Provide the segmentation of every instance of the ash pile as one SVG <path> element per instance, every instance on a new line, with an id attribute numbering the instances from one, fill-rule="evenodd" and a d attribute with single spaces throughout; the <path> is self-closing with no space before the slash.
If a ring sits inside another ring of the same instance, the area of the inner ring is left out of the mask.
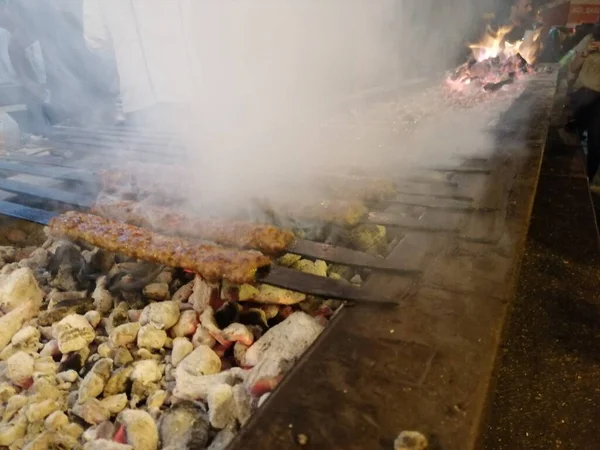
<path id="1" fill-rule="evenodd" d="M 196 272 L 138 259 L 91 245 L 86 239 L 67 239 L 48 227 L 39 246 L 24 241 L 29 234 L 17 229 L 10 234 L 13 245 L 0 247 L 0 418 L 0 446 L 12 449 L 45 449 L 49 448 L 139 450 L 195 448 L 224 449 L 307 348 L 316 340 L 343 302 L 245 281 L 243 274 L 234 282 L 223 277 L 200 276 Z M 288 253 L 273 259 L 273 264 L 354 284 L 362 283 L 363 272 Z M 379 255 L 388 244 L 384 227 L 359 225 L 349 235 L 354 247 Z"/>

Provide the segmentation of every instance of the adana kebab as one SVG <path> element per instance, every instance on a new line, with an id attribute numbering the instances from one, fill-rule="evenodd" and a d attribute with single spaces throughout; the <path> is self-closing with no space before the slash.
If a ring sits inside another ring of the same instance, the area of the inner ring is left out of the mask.
<path id="1" fill-rule="evenodd" d="M 254 283 L 257 269 L 270 266 L 270 259 L 259 252 L 227 249 L 216 245 L 199 244 L 177 238 L 164 236 L 135 226 L 116 222 L 92 214 L 69 212 L 52 219 L 48 225 L 52 234 L 65 236 L 74 240 L 82 240 L 100 248 L 139 259 L 185 269 L 197 273 L 209 282 L 225 279 L 235 284 Z"/>
<path id="2" fill-rule="evenodd" d="M 215 242 L 227 246 L 255 249 L 267 254 L 273 255 L 283 253 L 294 240 L 294 234 L 290 231 L 285 230 L 269 225 L 246 222 L 229 221 L 213 219 L 209 220 L 199 219 L 189 215 L 173 212 L 166 208 L 141 204 L 131 201 L 113 199 L 104 197 L 96 202 L 92 209 L 92 213 L 110 219 L 154 230 L 159 232 L 184 236 L 191 238 L 197 238 Z"/>

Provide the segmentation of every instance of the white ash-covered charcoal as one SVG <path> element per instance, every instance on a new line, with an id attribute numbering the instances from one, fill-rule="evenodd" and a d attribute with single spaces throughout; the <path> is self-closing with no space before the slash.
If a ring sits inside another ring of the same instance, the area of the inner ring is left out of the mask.
<path id="1" fill-rule="evenodd" d="M 197 314 L 195 310 L 185 310 L 187 311 L 182 311 L 176 324 L 170 329 L 169 333 L 172 338 L 182 337 L 187 336 L 193 336 L 199 324 L 199 320 Z"/>
<path id="2" fill-rule="evenodd" d="M 59 289 L 63 291 L 75 291 L 79 288 L 79 284 L 75 278 L 72 267 L 61 265 L 59 269 L 57 274 L 53 276 L 50 282 L 50 286 Z"/>
<path id="3" fill-rule="evenodd" d="M 129 320 L 128 312 L 129 308 L 128 304 L 126 302 L 120 301 L 117 306 L 112 309 L 109 315 L 104 322 L 104 328 L 106 329 L 107 333 L 111 334 L 115 327 L 128 322 Z"/>
<path id="4" fill-rule="evenodd" d="M 246 381 L 246 386 L 250 387 L 257 381 L 264 378 L 279 376 L 284 372 L 284 368 L 297 359 L 317 338 L 324 328 L 317 320 L 303 312 L 295 312 L 282 322 L 269 330 L 247 350 L 244 359 L 244 367 L 253 367 Z"/>
<path id="5" fill-rule="evenodd" d="M 28 423 L 24 413 L 22 413 L 10 421 L 5 421 L 0 424 L 0 446 L 8 447 L 17 441 L 23 438 L 27 431 L 27 427 Z"/>
<path id="6" fill-rule="evenodd" d="M 160 302 L 152 303 L 145 307 L 140 317 L 140 325 L 152 324 L 157 328 L 167 330 L 174 326 L 179 319 L 180 310 L 178 303 L 171 301 L 164 301 Z"/>
<path id="7" fill-rule="evenodd" d="M 103 314 L 107 314 L 111 311 L 114 306 L 114 299 L 112 295 L 105 287 L 106 276 L 102 276 L 97 280 L 95 289 L 92 294 L 92 298 L 94 302 L 94 308 L 99 312 Z"/>
<path id="8" fill-rule="evenodd" d="M 232 386 L 235 415 L 238 421 L 242 426 L 245 425 L 250 418 L 252 411 L 251 403 L 252 399 L 244 385 L 242 383 Z"/>
<path id="9" fill-rule="evenodd" d="M 152 415 L 156 418 L 160 411 L 160 409 L 164 404 L 167 399 L 168 395 L 167 391 L 163 390 L 157 390 L 148 396 L 146 403 L 146 407 L 148 411 Z"/>
<path id="10" fill-rule="evenodd" d="M 87 442 L 96 440 L 101 439 L 112 439 L 113 435 L 114 435 L 116 430 L 114 424 L 110 421 L 106 421 L 96 425 L 92 426 L 85 430 L 82 436 L 83 440 Z"/>
<path id="11" fill-rule="evenodd" d="M 28 406 L 26 414 L 27 418 L 30 423 L 34 423 L 46 419 L 49 415 L 55 411 L 59 410 L 62 406 L 62 402 L 54 399 L 47 399 L 32 403 Z"/>
<path id="12" fill-rule="evenodd" d="M 254 336 L 250 330 L 244 325 L 239 323 L 232 323 L 220 332 L 224 340 L 230 343 L 240 342 L 245 345 L 249 346 L 253 344 L 254 340 Z"/>
<path id="13" fill-rule="evenodd" d="M 109 379 L 106 384 L 104 389 L 103 394 L 106 397 L 123 393 L 127 390 L 130 378 L 133 373 L 134 369 L 132 366 L 125 366 L 127 367 L 122 367 L 114 371 Z"/>
<path id="14" fill-rule="evenodd" d="M 128 322 L 115 327 L 110 333 L 109 339 L 111 343 L 115 346 L 127 346 L 133 343 L 137 340 L 137 336 L 142 325 L 138 322 Z"/>
<path id="15" fill-rule="evenodd" d="M 249 345 L 246 345 L 241 342 L 237 341 L 234 346 L 233 353 L 234 360 L 238 366 L 243 367 L 244 362 L 245 354 L 249 347 Z"/>
<path id="16" fill-rule="evenodd" d="M 166 283 L 162 283 L 156 282 L 147 285 L 143 288 L 142 292 L 145 297 L 152 300 L 159 301 L 168 300 L 170 297 L 169 285 Z"/>
<path id="17" fill-rule="evenodd" d="M 27 300 L 6 314 L 0 317 L 0 351 L 4 349 L 10 342 L 15 334 L 22 328 L 24 324 L 35 316 L 39 309 L 39 305 L 36 300 Z"/>
<path id="18" fill-rule="evenodd" d="M 199 276 L 197 275 L 194 280 L 194 282 L 191 296 L 188 298 L 188 302 L 192 305 L 195 311 L 200 314 L 209 306 L 210 306 L 211 300 L 218 297 L 220 293 L 220 286 L 216 283 L 208 283 Z"/>
<path id="19" fill-rule="evenodd" d="M 37 357 L 37 354 L 34 354 L 35 358 L 34 359 L 34 377 L 38 375 L 56 375 L 58 370 L 58 364 L 51 356 L 41 357 Z"/>
<path id="20" fill-rule="evenodd" d="M 196 280 L 192 280 L 184 285 L 177 289 L 175 293 L 173 294 L 172 299 L 175 302 L 182 303 L 188 301 L 193 292 L 195 281 Z"/>
<path id="21" fill-rule="evenodd" d="M 66 301 L 83 300 L 88 296 L 87 291 L 70 291 L 66 292 L 55 289 L 51 289 L 48 293 L 45 298 L 48 309 L 52 309 L 58 306 L 63 302 Z"/>
<path id="22" fill-rule="evenodd" d="M 163 376 L 165 366 L 160 364 L 155 359 L 147 359 L 143 360 L 137 361 L 133 364 L 134 369 L 131 375 L 131 379 L 133 382 L 131 393 L 131 404 L 135 405 L 140 401 L 146 398 L 159 389 L 159 383 Z"/>
<path id="23" fill-rule="evenodd" d="M 212 387 L 209 392 L 207 398 L 209 421 L 212 426 L 217 429 L 222 429 L 233 423 L 236 419 L 236 405 L 234 399 L 232 386 L 224 383 L 222 384 L 218 384 Z"/>
<path id="24" fill-rule="evenodd" d="M 127 348 L 123 347 L 120 347 L 115 350 L 113 359 L 115 366 L 119 367 L 123 367 L 125 366 L 134 360 L 133 356 Z"/>
<path id="25" fill-rule="evenodd" d="M 212 387 L 216 385 L 225 383 L 233 386 L 244 380 L 247 376 L 247 371 L 240 368 L 236 367 L 211 375 L 196 375 L 197 372 L 192 368 L 186 368 L 182 361 L 176 369 L 176 385 L 173 391 L 173 395 L 178 398 L 188 400 L 206 399 Z"/>
<path id="26" fill-rule="evenodd" d="M 84 403 L 89 399 L 98 397 L 103 391 L 107 382 L 111 375 L 113 364 L 112 359 L 104 358 L 96 362 L 90 371 L 86 375 L 80 384 L 78 398 L 78 403 Z"/>
<path id="27" fill-rule="evenodd" d="M 12 263 L 16 261 L 17 253 L 17 248 L 13 246 L 0 246 L 0 265 L 3 266 L 6 264 Z"/>
<path id="28" fill-rule="evenodd" d="M 94 329 L 82 315 L 76 314 L 71 314 L 57 323 L 53 324 L 53 336 L 58 342 L 59 349 L 63 354 L 72 352 L 76 352 L 88 346 L 94 339 L 96 335 Z"/>
<path id="29" fill-rule="evenodd" d="M 201 326 L 205 329 L 221 344 L 227 343 L 221 335 L 221 331 L 216 322 L 214 310 L 208 305 L 200 316 L 200 322 Z"/>
<path id="30" fill-rule="evenodd" d="M 159 328 L 153 324 L 149 323 L 141 327 L 137 335 L 137 346 L 140 348 L 145 348 L 151 350 L 157 350 L 162 349 L 165 345 L 167 338 L 167 334 L 164 330 Z"/>
<path id="31" fill-rule="evenodd" d="M 102 405 L 100 401 L 95 398 L 87 399 L 84 404 L 76 403 L 71 409 L 72 413 L 84 420 L 88 424 L 93 425 L 101 423 L 109 419 L 110 417 L 110 413 L 106 407 Z"/>
<path id="32" fill-rule="evenodd" d="M 69 418 L 64 412 L 59 410 L 56 410 L 49 414 L 44 421 L 44 425 L 46 429 L 53 431 L 58 430 L 65 426 L 69 423 Z"/>
<path id="33" fill-rule="evenodd" d="M 33 307 L 40 309 L 42 302 L 44 293 L 39 287 L 34 274 L 30 268 L 20 268 L 7 275 L 0 275 L 0 309 L 6 313 L 11 311 L 25 302 L 31 302 Z"/>
<path id="34" fill-rule="evenodd" d="M 28 257 L 23 259 L 18 262 L 18 266 L 22 268 L 39 269 L 44 269 L 48 266 L 49 262 L 49 252 L 42 248 L 36 248 Z"/>
<path id="35" fill-rule="evenodd" d="M 211 348 L 213 348 L 216 343 L 215 339 L 209 331 L 203 326 L 199 325 L 196 330 L 192 338 L 192 343 L 194 348 L 200 345 L 205 345 Z"/>
<path id="36" fill-rule="evenodd" d="M 188 355 L 194 350 L 194 345 L 186 338 L 182 337 L 178 337 L 173 340 L 173 346 L 171 356 L 171 364 L 175 367 Z"/>
<path id="37" fill-rule="evenodd" d="M 328 266 L 324 261 L 320 260 L 313 261 L 305 259 L 301 259 L 293 264 L 292 268 L 299 271 L 319 276 L 326 277 L 327 273 Z"/>
<path id="38" fill-rule="evenodd" d="M 158 275 L 154 281 L 157 283 L 164 283 L 168 285 L 172 283 L 174 277 L 173 273 L 174 269 L 167 267 L 162 270 Z"/>
<path id="39" fill-rule="evenodd" d="M 158 430 L 155 421 L 147 412 L 140 410 L 127 409 L 119 414 L 117 421 L 124 429 L 125 443 L 131 445 L 136 450 L 158 450 Z"/>
<path id="40" fill-rule="evenodd" d="M 59 298 L 65 298 L 59 301 L 54 300 L 49 303 L 47 310 L 41 312 L 38 316 L 38 323 L 42 326 L 50 326 L 57 322 L 59 322 L 68 316 L 73 314 L 84 315 L 88 311 L 93 308 L 93 300 L 85 295 L 81 296 L 81 292 L 70 292 L 71 295 L 60 295 Z"/>
<path id="41" fill-rule="evenodd" d="M 18 394 L 14 395 L 7 400 L 5 410 L 2 417 L 2 422 L 8 422 L 12 420 L 18 412 L 22 411 L 24 415 L 26 411 L 24 409 L 27 404 L 28 400 L 25 395 Z"/>
<path id="42" fill-rule="evenodd" d="M 159 429 L 161 444 L 163 449 L 174 450 L 188 448 L 205 448 L 209 439 L 209 432 L 210 426 L 205 412 L 195 404 L 189 401 L 181 401 L 163 413 L 159 421 Z"/>
<path id="43" fill-rule="evenodd" d="M 286 254 L 277 259 L 277 264 L 281 266 L 290 268 L 295 264 L 303 258 L 300 255 L 289 253 Z"/>
<path id="44" fill-rule="evenodd" d="M 24 388 L 29 387 L 33 382 L 34 367 L 35 363 L 33 356 L 22 351 L 19 351 L 7 359 L 7 370 L 6 375 L 9 381 L 15 385 Z"/>
<path id="45" fill-rule="evenodd" d="M 233 424 L 218 432 L 215 437 L 207 449 L 208 450 L 226 450 L 230 444 L 233 440 L 238 430 L 237 425 Z"/>
<path id="46" fill-rule="evenodd" d="M 27 353 L 36 353 L 42 348 L 42 344 L 40 343 L 41 335 L 40 331 L 34 326 L 30 325 L 26 325 L 17 332 L 12 338 L 9 347 L 8 345 L 2 353 L 10 347 L 12 348 L 11 353 L 18 351 L 23 351 Z M 4 359 L 2 356 L 0 359 Z"/>
<path id="47" fill-rule="evenodd" d="M 115 416 L 126 408 L 128 403 L 128 398 L 126 394 L 118 394 L 111 396 L 102 398 L 100 401 L 100 405 L 108 411 L 111 416 Z"/>
<path id="48" fill-rule="evenodd" d="M 92 327 L 96 329 L 100 324 L 102 319 L 102 315 L 98 311 L 92 310 L 85 312 L 84 316 L 89 323 L 93 326 Z"/>
<path id="49" fill-rule="evenodd" d="M 135 450 L 133 446 L 131 445 L 119 443 L 109 439 L 99 439 L 87 442 L 83 447 L 83 450 Z"/>
<path id="50" fill-rule="evenodd" d="M 385 227 L 379 225 L 367 224 L 362 224 L 348 231 L 346 238 L 347 242 L 355 249 L 374 255 L 383 255 L 386 253 L 388 244 L 387 231 Z"/>

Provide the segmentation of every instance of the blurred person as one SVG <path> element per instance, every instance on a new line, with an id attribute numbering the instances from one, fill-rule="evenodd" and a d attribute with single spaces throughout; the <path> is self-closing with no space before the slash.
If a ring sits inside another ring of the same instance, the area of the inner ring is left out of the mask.
<path id="1" fill-rule="evenodd" d="M 535 62 L 548 63 L 557 63 L 560 57 L 561 45 L 561 37 L 560 30 L 556 27 L 547 25 L 543 15 L 543 10 L 541 9 L 537 11 L 534 27 L 535 31 L 539 34 L 538 41 L 541 45 Z"/>
<path id="2" fill-rule="evenodd" d="M 110 88 L 107 81 L 108 73 L 102 63 L 86 47 L 83 38 L 83 30 L 81 20 L 82 0 L 8 0 L 8 9 L 17 34 L 23 34 L 23 44 L 36 43 L 38 56 L 37 61 L 44 61 L 44 86 L 49 93 L 45 101 L 47 115 L 51 125 L 68 121 L 84 124 L 95 120 L 101 113 L 107 98 L 111 96 Z"/>
<path id="3" fill-rule="evenodd" d="M 573 75 L 575 79 L 573 90 L 569 98 L 574 120 L 573 124 L 560 131 L 561 136 L 567 144 L 575 144 L 577 137 L 574 131 L 582 137 L 585 132 L 587 136 L 587 172 L 589 181 L 592 182 L 600 166 L 600 23 L 596 23 L 591 33 L 584 37 L 574 49 L 575 55 L 569 65 L 569 70 Z"/>
<path id="4" fill-rule="evenodd" d="M 523 39 L 527 31 L 533 29 L 534 20 L 533 9 L 533 4 L 532 0 L 509 0 L 504 8 L 496 15 L 495 22 L 496 28 L 505 27 L 511 27 L 510 31 L 503 37 L 505 42 L 514 43 Z"/>
<path id="5" fill-rule="evenodd" d="M 44 135 L 49 125 L 47 108 L 50 97 L 50 93 L 46 85 L 47 80 L 44 61 L 39 43 L 28 30 L 27 26 L 19 26 L 19 18 L 9 2 L 3 1 L 0 7 L 0 22 L 2 41 L 2 84 L 9 89 L 4 92 L 5 98 L 0 99 L 1 103 L 24 103 L 27 108 L 26 119 L 22 120 L 20 124 L 25 131 Z M 11 90 L 11 85 L 17 88 Z"/>
<path id="6" fill-rule="evenodd" d="M 195 0 L 84 0 L 84 33 L 87 44 L 98 49 L 112 45 L 114 49 L 120 84 L 120 96 L 127 123 L 140 126 L 175 126 L 188 115 L 188 107 L 196 91 L 198 80 L 193 33 L 192 15 L 190 10 Z"/>

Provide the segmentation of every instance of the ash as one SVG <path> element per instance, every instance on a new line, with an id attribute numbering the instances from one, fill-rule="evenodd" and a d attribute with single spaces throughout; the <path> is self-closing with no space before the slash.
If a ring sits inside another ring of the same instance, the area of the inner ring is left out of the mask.
<path id="1" fill-rule="evenodd" d="M 49 448 L 139 450 L 197 448 L 223 449 L 280 382 L 287 371 L 314 342 L 343 302 L 307 296 L 264 285 L 209 284 L 197 276 L 181 271 L 132 260 L 91 247 L 49 238 L 39 246 L 0 246 L 0 447 L 12 449 Z M 361 279 L 352 269 L 285 255 L 278 264 L 338 279 Z"/>

